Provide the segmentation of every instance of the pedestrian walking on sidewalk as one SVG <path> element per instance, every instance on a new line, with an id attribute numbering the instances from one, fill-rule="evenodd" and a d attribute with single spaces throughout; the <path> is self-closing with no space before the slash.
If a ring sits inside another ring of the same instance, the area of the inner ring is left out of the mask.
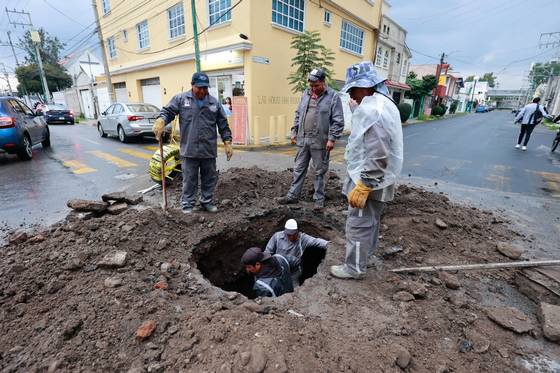
<path id="1" fill-rule="evenodd" d="M 535 97 L 530 104 L 528 104 L 520 110 L 515 119 L 514 123 L 522 122 L 517 144 L 515 146 L 516 150 L 520 148 L 524 151 L 527 151 L 527 146 L 534 128 L 541 122 L 543 117 L 545 118 L 552 119 L 552 116 L 548 114 L 543 106 L 539 104 L 540 102 L 540 97 Z"/>
<path id="2" fill-rule="evenodd" d="M 231 141 L 232 135 L 222 105 L 212 96 L 208 94 L 209 78 L 205 73 L 198 72 L 193 74 L 191 82 L 192 89 L 187 92 L 178 94 L 171 99 L 167 106 L 163 107 L 153 127 L 154 134 L 160 140 L 165 126 L 178 115 L 180 130 L 180 154 L 182 158 L 183 185 L 181 201 L 183 212 L 189 214 L 194 212 L 198 190 L 199 173 L 201 181 L 200 204 L 201 208 L 209 212 L 217 212 L 217 208 L 213 202 L 213 193 L 218 180 L 218 174 L 216 169 L 217 147 L 217 130 L 224 143 L 227 160 L 231 159 L 233 153 Z"/>
<path id="3" fill-rule="evenodd" d="M 353 110 L 351 132 L 346 149 L 347 175 L 342 192 L 347 196 L 349 204 L 346 225 L 346 256 L 343 264 L 332 266 L 330 270 L 332 276 L 344 279 L 362 279 L 365 275 L 368 261 L 372 259 L 378 241 L 381 213 L 386 203 L 394 199 L 397 178 L 400 174 L 403 163 L 403 137 L 399 111 L 395 103 L 388 96 L 388 91 L 383 79 L 377 75 L 372 62 L 366 61 L 352 66 L 347 70 L 346 84 L 341 91 L 350 93 Z"/>
<path id="4" fill-rule="evenodd" d="M 308 77 L 309 88 L 304 92 L 295 114 L 294 124 L 291 130 L 291 143 L 298 146 L 293 174 L 293 180 L 286 197 L 279 198 L 278 202 L 282 204 L 298 203 L 310 161 L 313 160 L 315 170 L 314 181 L 314 194 L 313 198 L 315 202 L 314 209 L 319 210 L 324 207 L 325 193 L 325 176 L 329 167 L 330 151 L 334 148 L 336 140 L 340 138 L 344 127 L 344 117 L 341 99 L 334 90 L 327 86 L 325 72 L 318 68 L 312 70 Z"/>

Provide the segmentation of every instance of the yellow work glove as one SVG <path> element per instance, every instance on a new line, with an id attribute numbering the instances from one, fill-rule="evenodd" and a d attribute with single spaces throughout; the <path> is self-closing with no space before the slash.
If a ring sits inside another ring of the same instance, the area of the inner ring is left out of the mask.
<path id="1" fill-rule="evenodd" d="M 351 207 L 360 209 L 364 208 L 369 194 L 373 189 L 369 187 L 362 183 L 362 181 L 358 181 L 356 185 L 348 195 L 348 201 Z"/>
<path id="2" fill-rule="evenodd" d="M 224 147 L 227 159 L 227 161 L 231 161 L 230 160 L 233 154 L 233 149 L 231 141 L 225 141 L 224 143 Z"/>
<path id="3" fill-rule="evenodd" d="M 161 118 L 157 118 L 152 128 L 153 133 L 154 131 L 155 137 L 160 141 L 165 128 L 165 121 L 164 119 L 160 117 Z"/>

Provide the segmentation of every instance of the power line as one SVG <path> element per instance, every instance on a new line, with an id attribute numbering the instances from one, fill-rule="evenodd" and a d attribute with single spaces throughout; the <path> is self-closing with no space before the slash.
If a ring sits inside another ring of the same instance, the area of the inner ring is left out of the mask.
<path id="1" fill-rule="evenodd" d="M 86 26 L 76 20 L 57 8 L 53 5 L 47 0 L 43 0 L 46 4 L 57 12 L 73 22 L 85 28 Z"/>

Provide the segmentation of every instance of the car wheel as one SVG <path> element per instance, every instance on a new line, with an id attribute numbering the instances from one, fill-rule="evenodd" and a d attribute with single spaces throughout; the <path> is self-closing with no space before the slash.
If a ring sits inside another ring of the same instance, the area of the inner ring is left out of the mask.
<path id="1" fill-rule="evenodd" d="M 97 130 L 98 128 L 99 135 L 103 138 L 107 137 L 107 135 L 104 131 L 103 127 L 102 127 L 101 123 L 98 123 Z"/>
<path id="2" fill-rule="evenodd" d="M 50 132 L 48 128 L 46 130 L 46 136 L 44 140 L 41 143 L 44 148 L 47 148 L 51 146 L 50 136 Z"/>
<path id="3" fill-rule="evenodd" d="M 127 143 L 128 141 L 128 137 L 125 133 L 124 130 L 120 124 L 117 129 L 118 136 L 119 140 L 123 143 Z"/>
<path id="4" fill-rule="evenodd" d="M 32 143 L 30 138 L 28 134 L 24 134 L 22 147 L 21 148 L 17 153 L 18 157 L 22 160 L 31 160 L 33 155 L 32 150 Z"/>

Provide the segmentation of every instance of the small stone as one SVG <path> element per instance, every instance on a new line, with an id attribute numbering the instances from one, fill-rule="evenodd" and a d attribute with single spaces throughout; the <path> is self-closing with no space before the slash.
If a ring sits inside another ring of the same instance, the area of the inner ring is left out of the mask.
<path id="1" fill-rule="evenodd" d="M 231 204 L 232 201 L 229 199 L 224 199 L 223 200 L 222 199 L 220 203 L 222 206 L 226 206 L 230 204 Z"/>
<path id="2" fill-rule="evenodd" d="M 459 281 L 457 277 L 447 272 L 439 272 L 439 279 L 444 283 L 447 288 L 455 290 L 460 288 L 461 287 L 461 283 Z"/>
<path id="3" fill-rule="evenodd" d="M 241 364 L 242 366 L 246 366 L 249 362 L 251 358 L 251 353 L 249 352 L 242 352 L 240 355 Z"/>
<path id="4" fill-rule="evenodd" d="M 136 205 L 142 202 L 143 202 L 143 196 L 141 195 L 135 195 L 131 196 L 127 196 L 125 202 L 129 204 L 130 205 Z"/>
<path id="5" fill-rule="evenodd" d="M 136 333 L 136 337 L 141 341 L 145 340 L 147 338 L 152 335 L 155 330 L 157 325 L 155 321 L 153 320 L 147 320 L 137 329 Z"/>
<path id="6" fill-rule="evenodd" d="M 62 334 L 65 340 L 68 340 L 74 337 L 80 331 L 83 324 L 83 322 L 80 318 L 75 320 L 71 320 L 66 323 L 63 330 Z"/>
<path id="7" fill-rule="evenodd" d="M 408 350 L 403 347 L 399 345 L 395 346 L 394 345 L 395 355 L 394 353 L 395 358 L 395 362 L 397 366 L 398 366 L 402 369 L 406 369 L 410 364 L 411 360 L 411 356 Z"/>
<path id="8" fill-rule="evenodd" d="M 103 194 L 101 197 L 104 202 L 115 202 L 119 203 L 121 202 L 125 202 L 126 197 L 126 193 L 124 192 L 111 192 L 109 193 Z"/>
<path id="9" fill-rule="evenodd" d="M 58 280 L 54 280 L 50 282 L 47 288 L 47 293 L 50 294 L 55 294 L 65 286 L 65 283 L 62 281 Z"/>
<path id="10" fill-rule="evenodd" d="M 435 222 L 435 225 L 439 228 L 443 230 L 448 228 L 448 226 L 442 219 L 438 218 L 437 218 Z"/>
<path id="11" fill-rule="evenodd" d="M 57 371 L 62 365 L 62 361 L 60 360 L 53 360 L 49 365 L 47 371 L 47 373 L 53 373 Z"/>
<path id="12" fill-rule="evenodd" d="M 439 278 L 435 277 L 431 277 L 430 280 L 429 280 L 431 284 L 438 286 L 442 284 L 442 282 Z"/>
<path id="13" fill-rule="evenodd" d="M 490 341 L 485 337 L 481 334 L 474 330 L 469 329 L 465 331 L 465 336 L 468 340 L 472 342 L 472 349 L 477 353 L 483 353 L 489 350 L 490 345 Z"/>
<path id="14" fill-rule="evenodd" d="M 109 288 L 113 288 L 121 286 L 123 283 L 123 279 L 119 277 L 109 277 L 104 280 L 104 286 Z"/>
<path id="15" fill-rule="evenodd" d="M 223 363 L 219 369 L 219 373 L 230 373 L 232 372 L 231 365 L 228 363 Z"/>
<path id="16" fill-rule="evenodd" d="M 459 344 L 459 345 L 458 349 L 460 353 L 465 353 L 470 351 L 473 349 L 473 345 L 471 341 L 466 339 L 463 339 Z"/>
<path id="17" fill-rule="evenodd" d="M 165 370 L 165 366 L 163 364 L 159 363 L 151 363 L 148 367 L 147 371 L 149 372 L 147 373 L 157 373 L 162 372 Z"/>
<path id="18" fill-rule="evenodd" d="M 161 280 L 157 282 L 156 282 L 153 287 L 155 289 L 166 290 L 168 287 L 168 283 L 166 281 L 162 280 Z"/>
<path id="19" fill-rule="evenodd" d="M 524 251 L 522 247 L 518 245 L 504 242 L 498 242 L 496 246 L 497 250 L 503 255 L 511 259 L 515 260 L 520 258 Z"/>
<path id="20" fill-rule="evenodd" d="M 77 270 L 83 267 L 83 263 L 80 259 L 76 257 L 71 257 L 73 258 L 70 258 L 64 268 L 64 269 L 72 271 Z"/>
<path id="21" fill-rule="evenodd" d="M 83 212 L 90 212 L 101 213 L 106 211 L 109 205 L 109 204 L 105 202 L 86 200 L 78 199 L 68 200 L 67 205 L 68 207 L 76 211 Z"/>
<path id="22" fill-rule="evenodd" d="M 103 267 L 123 267 L 126 263 L 127 258 L 128 254 L 126 251 L 115 251 L 117 252 L 110 253 L 104 256 L 102 260 L 98 263 L 97 262 L 98 266 Z"/>
<path id="23" fill-rule="evenodd" d="M 24 231 L 18 230 L 10 235 L 9 239 L 7 240 L 10 242 L 8 243 L 13 245 L 18 244 L 25 242 L 28 238 L 28 234 Z"/>
<path id="24" fill-rule="evenodd" d="M 550 304 L 541 302 L 538 315 L 541 322 L 544 336 L 549 340 L 560 344 L 560 306 Z"/>
<path id="25" fill-rule="evenodd" d="M 528 332 L 532 330 L 533 326 L 529 318 L 522 312 L 515 308 L 511 307 L 493 307 L 486 310 L 487 316 L 493 321 L 499 325 L 516 333 L 520 334 Z"/>
<path id="26" fill-rule="evenodd" d="M 128 209 L 128 205 L 125 203 L 117 203 L 113 204 L 107 208 L 107 212 L 113 215 L 117 215 L 123 212 Z"/>
<path id="27" fill-rule="evenodd" d="M 238 296 L 238 294 L 233 292 L 229 293 L 228 292 L 227 299 L 231 301 L 235 300 Z"/>
<path id="28" fill-rule="evenodd" d="M 262 373 L 266 366 L 268 359 L 262 346 L 258 344 L 254 344 L 251 350 L 251 362 L 250 366 L 253 373 Z"/>
<path id="29" fill-rule="evenodd" d="M 418 282 L 414 281 L 404 281 L 400 283 L 398 287 L 400 291 L 401 290 L 411 293 L 414 297 L 415 298 L 426 298 L 428 290 L 427 290 L 426 286 Z"/>
<path id="30" fill-rule="evenodd" d="M 171 335 L 172 335 L 177 333 L 179 329 L 177 325 L 172 325 L 172 326 L 168 328 L 167 332 Z"/>
<path id="31" fill-rule="evenodd" d="M 30 243 L 39 243 L 45 241 L 45 237 L 43 235 L 39 234 L 32 237 L 27 241 Z"/>
<path id="32" fill-rule="evenodd" d="M 200 216 L 198 219 L 198 222 L 202 224 L 203 223 L 207 220 L 206 219 L 204 216 Z"/>
<path id="33" fill-rule="evenodd" d="M 415 299 L 414 295 L 406 291 L 398 291 L 400 292 L 395 293 L 392 298 L 394 301 L 407 302 L 411 301 Z"/>
<path id="34" fill-rule="evenodd" d="M 157 248 L 159 250 L 164 250 L 166 247 L 168 243 L 168 240 L 164 238 L 163 238 L 158 241 Z"/>
<path id="35" fill-rule="evenodd" d="M 382 254 L 383 257 L 387 257 L 392 256 L 398 253 L 403 251 L 403 247 L 401 246 L 392 246 L 390 247 L 385 249 Z"/>
<path id="36" fill-rule="evenodd" d="M 215 223 L 213 221 L 211 222 L 210 222 L 207 224 L 208 228 L 212 228 L 213 227 Z"/>
<path id="37" fill-rule="evenodd" d="M 147 344 L 146 342 L 146 348 L 153 350 L 156 350 L 160 348 L 156 345 L 156 344 L 152 342 L 148 342 Z"/>

